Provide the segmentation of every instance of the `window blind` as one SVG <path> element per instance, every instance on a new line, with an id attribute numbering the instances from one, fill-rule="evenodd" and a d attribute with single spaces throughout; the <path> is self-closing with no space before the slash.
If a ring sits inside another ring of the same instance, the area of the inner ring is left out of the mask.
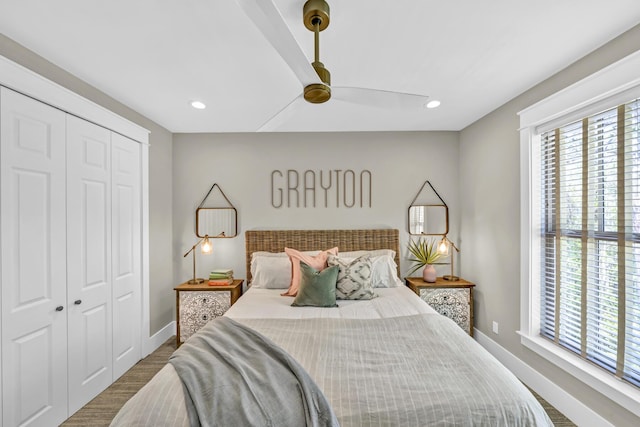
<path id="1" fill-rule="evenodd" d="M 540 158 L 541 178 L 541 283 L 540 334 L 548 339 L 630 383 L 640 387 L 640 98 L 542 133 Z"/>

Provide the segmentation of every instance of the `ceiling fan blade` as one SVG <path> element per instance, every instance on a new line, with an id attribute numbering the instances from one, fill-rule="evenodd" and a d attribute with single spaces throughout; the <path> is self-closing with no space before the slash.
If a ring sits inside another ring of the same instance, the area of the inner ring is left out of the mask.
<path id="1" fill-rule="evenodd" d="M 297 77 L 304 87 L 313 83 L 321 83 L 320 79 L 289 29 L 284 19 L 273 2 L 270 0 L 235 0 L 244 12 L 281 56 Z"/>
<path id="2" fill-rule="evenodd" d="M 270 118 L 263 124 L 258 128 L 257 132 L 265 132 L 274 131 L 278 129 L 282 124 L 288 121 L 293 114 L 297 107 L 299 103 L 303 101 L 303 96 L 301 93 L 283 108 Z"/>
<path id="3" fill-rule="evenodd" d="M 416 109 L 426 108 L 429 97 L 422 95 L 373 89 L 366 88 L 346 87 L 339 87 L 331 86 L 332 98 L 352 103 L 388 109 L 389 108 Z"/>

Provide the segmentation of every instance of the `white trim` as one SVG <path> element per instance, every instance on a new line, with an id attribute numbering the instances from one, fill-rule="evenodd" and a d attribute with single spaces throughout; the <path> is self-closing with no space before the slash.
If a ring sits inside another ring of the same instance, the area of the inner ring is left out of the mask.
<path id="1" fill-rule="evenodd" d="M 169 323 L 159 331 L 153 335 L 147 338 L 147 339 L 144 343 L 144 349 L 143 358 L 147 356 L 157 349 L 169 339 L 176 334 L 176 321 L 172 321 Z"/>
<path id="2" fill-rule="evenodd" d="M 573 422 L 578 425 L 582 425 L 596 427 L 612 427 L 613 425 L 579 400 L 574 397 L 534 369 L 478 330 L 474 328 L 474 337 L 480 345 L 495 357 L 523 382 Z"/>
<path id="3" fill-rule="evenodd" d="M 142 319 L 140 332 L 141 336 L 142 350 L 141 357 L 145 357 L 151 352 L 146 349 L 146 344 L 150 334 L 150 292 L 149 288 L 150 282 L 150 266 L 149 243 L 149 146 L 143 144 L 141 147 L 141 184 L 142 195 L 141 206 L 141 216 L 142 220 L 141 229 L 141 234 L 142 242 L 141 248 L 142 252 L 141 257 L 142 266 L 141 285 L 141 299 L 142 303 L 141 312 Z"/>
<path id="4" fill-rule="evenodd" d="M 610 108 L 622 102 L 620 97 L 640 95 L 640 76 L 637 71 L 640 67 L 640 50 L 549 97 L 519 112 L 520 120 L 520 134 L 521 244 L 521 322 L 519 334 L 523 345 L 633 413 L 640 416 L 640 390 L 616 378 L 567 351 L 540 337 L 539 315 L 540 293 L 540 271 L 536 266 L 540 266 L 540 226 L 537 213 L 540 209 L 539 181 L 537 174 L 539 161 L 536 147 L 540 144 L 539 131 L 558 122 L 559 118 L 567 119 L 590 110 Z"/>
<path id="5" fill-rule="evenodd" d="M 83 119 L 121 134 L 144 144 L 148 143 L 149 131 L 136 124 L 89 100 L 4 57 L 0 55 L 0 85 L 4 86 Z"/>
<path id="6" fill-rule="evenodd" d="M 519 112 L 521 128 L 538 126 L 588 106 L 640 85 L 640 76 L 637 71 L 640 67 L 640 50 L 639 50 L 572 85 Z"/>
<path id="7" fill-rule="evenodd" d="M 605 395 L 620 405 L 626 408 L 631 412 L 640 417 L 640 390 L 582 359 L 574 356 L 567 351 L 543 338 L 521 334 L 523 345 L 541 355 L 586 384 L 600 391 Z"/>

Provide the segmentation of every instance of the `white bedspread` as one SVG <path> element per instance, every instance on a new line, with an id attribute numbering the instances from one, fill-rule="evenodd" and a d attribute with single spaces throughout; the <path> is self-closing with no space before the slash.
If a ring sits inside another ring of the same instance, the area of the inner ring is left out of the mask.
<path id="1" fill-rule="evenodd" d="M 376 288 L 375 292 L 380 296 L 371 300 L 337 300 L 338 308 L 302 307 L 291 307 L 293 297 L 284 297 L 280 295 L 287 289 L 272 289 L 250 288 L 246 291 L 239 301 L 228 310 L 225 315 L 235 319 L 256 319 L 260 318 L 277 319 L 341 318 L 346 319 L 374 319 L 395 317 L 429 313 L 435 313 L 435 311 L 406 286 L 392 288 Z"/>
<path id="2" fill-rule="evenodd" d="M 406 287 L 374 289 L 381 297 L 366 301 L 338 301 L 338 308 L 291 307 L 292 298 L 279 296 L 284 290 L 251 288 L 224 314 L 265 335 L 286 351 L 305 368 L 327 397 L 342 427 L 383 426 L 413 427 L 418 425 L 449 426 L 551 426 L 550 421 L 540 404 L 513 375 L 451 320 L 440 315 Z M 181 382 L 174 368 L 168 364 L 137 394 L 125 405 L 113 422 L 113 426 L 157 426 L 188 427 L 188 421 Z M 218 422 L 225 425 L 224 418 Z"/>

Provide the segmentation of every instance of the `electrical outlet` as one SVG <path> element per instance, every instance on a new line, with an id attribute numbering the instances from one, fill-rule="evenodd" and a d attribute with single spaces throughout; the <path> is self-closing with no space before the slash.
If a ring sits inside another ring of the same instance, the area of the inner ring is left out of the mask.
<path id="1" fill-rule="evenodd" d="M 498 322 L 494 321 L 493 322 L 492 329 L 495 334 L 499 334 L 499 326 Z"/>

